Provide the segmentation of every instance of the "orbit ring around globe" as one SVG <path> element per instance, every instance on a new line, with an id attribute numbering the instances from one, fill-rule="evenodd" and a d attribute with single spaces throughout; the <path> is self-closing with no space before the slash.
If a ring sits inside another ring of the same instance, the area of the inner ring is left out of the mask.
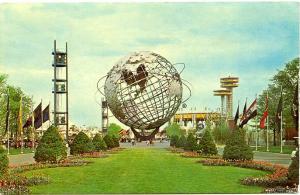
<path id="1" fill-rule="evenodd" d="M 97 86 L 99 92 L 104 95 L 107 101 L 107 104 L 113 115 L 121 122 L 131 128 L 136 136 L 140 138 L 150 138 L 144 134 L 150 131 L 150 137 L 152 137 L 158 132 L 158 128 L 170 120 L 174 115 L 182 103 L 186 102 L 191 97 L 191 91 L 187 84 L 187 81 L 183 80 L 180 75 L 184 69 L 184 66 L 180 72 L 175 69 L 175 64 L 171 64 L 167 59 L 158 54 L 151 52 L 135 52 L 119 60 L 106 75 L 99 79 Z M 189 96 L 183 101 L 183 85 L 189 90 Z M 105 82 L 104 86 L 99 87 L 99 82 L 105 78 Z M 104 87 L 104 93 L 100 90 Z M 141 131 L 137 133 L 136 128 Z M 176 63 L 179 64 L 185 64 L 181 63 Z"/>

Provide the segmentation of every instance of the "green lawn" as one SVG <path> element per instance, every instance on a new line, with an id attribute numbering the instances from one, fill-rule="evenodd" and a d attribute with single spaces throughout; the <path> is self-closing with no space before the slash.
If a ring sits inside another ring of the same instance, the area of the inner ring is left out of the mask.
<path id="1" fill-rule="evenodd" d="M 251 176 L 261 176 L 266 174 L 265 172 L 241 168 L 231 167 L 209 167 L 196 163 L 197 159 L 189 158 L 182 158 L 177 154 L 171 153 L 164 149 L 135 148 L 137 149 L 127 149 L 117 154 L 110 155 L 108 158 L 98 159 L 91 159 L 95 162 L 83 167 L 75 167 L 44 169 L 31 171 L 26 173 L 27 176 L 40 173 L 48 175 L 51 183 L 47 185 L 43 185 L 35 186 L 30 188 L 33 193 L 58 193 L 62 194 L 71 193 L 166 193 L 257 193 L 262 192 L 263 188 L 243 185 L 239 184 L 239 179 Z"/>
<path id="2" fill-rule="evenodd" d="M 10 151 L 10 155 L 22 154 L 21 153 L 21 149 L 20 148 L 16 149 L 14 148 L 10 148 L 9 153 Z M 32 149 L 30 148 L 24 148 L 23 151 L 24 155 L 26 153 L 32 153 Z"/>
<path id="3" fill-rule="evenodd" d="M 288 146 L 283 146 L 283 153 L 286 154 L 291 154 L 294 149 L 295 151 L 296 146 L 292 146 L 286 145 Z M 269 152 L 276 153 L 280 153 L 280 146 L 269 146 Z M 260 146 L 262 147 L 258 147 L 258 151 L 264 152 L 268 151 L 267 150 L 265 146 Z M 252 147 L 252 150 L 255 151 L 255 147 Z"/>

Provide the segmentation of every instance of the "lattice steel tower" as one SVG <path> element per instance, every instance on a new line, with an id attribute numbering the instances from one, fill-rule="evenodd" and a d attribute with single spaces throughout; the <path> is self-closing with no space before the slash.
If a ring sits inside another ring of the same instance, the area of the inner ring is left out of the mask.
<path id="1" fill-rule="evenodd" d="M 103 98 L 101 99 L 102 105 L 102 133 L 105 134 L 107 133 L 108 125 L 108 108 L 107 101 Z"/>
<path id="2" fill-rule="evenodd" d="M 54 95 L 54 125 L 58 127 L 60 131 L 62 131 L 65 136 L 66 141 L 68 142 L 69 115 L 68 112 L 68 55 L 67 42 L 65 46 L 65 51 L 63 51 L 57 50 L 56 45 L 56 40 L 54 40 L 54 50 L 51 54 L 55 57 L 54 58 L 52 66 L 54 67 L 54 79 L 52 80 L 54 84 L 54 87 L 52 92 Z"/>

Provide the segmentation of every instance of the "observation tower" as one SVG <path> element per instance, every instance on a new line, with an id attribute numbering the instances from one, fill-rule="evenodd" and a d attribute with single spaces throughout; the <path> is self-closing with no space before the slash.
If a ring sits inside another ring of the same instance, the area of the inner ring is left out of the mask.
<path id="1" fill-rule="evenodd" d="M 230 76 L 226 77 L 220 78 L 220 85 L 222 89 L 212 91 L 214 92 L 214 96 L 221 96 L 221 114 L 222 116 L 226 116 L 228 120 L 231 120 L 233 116 L 232 117 L 233 109 L 233 88 L 238 87 L 239 82 L 239 78 L 237 77 L 232 77 Z M 224 99 L 226 96 L 226 110 L 224 113 Z"/>
<path id="2" fill-rule="evenodd" d="M 225 89 L 221 89 L 217 90 L 212 91 L 214 92 L 214 96 L 220 96 L 221 98 L 221 117 L 226 117 L 226 115 L 224 107 L 224 103 L 225 97 L 233 95 L 231 94 L 233 93 L 229 90 Z"/>

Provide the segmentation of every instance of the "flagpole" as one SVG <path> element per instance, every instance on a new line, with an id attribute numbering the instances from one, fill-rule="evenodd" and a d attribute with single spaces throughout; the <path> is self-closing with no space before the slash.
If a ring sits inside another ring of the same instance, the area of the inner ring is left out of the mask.
<path id="1" fill-rule="evenodd" d="M 7 112 L 8 117 L 7 124 L 7 141 L 8 139 L 7 144 L 7 153 L 9 156 L 10 152 L 10 146 L 9 141 L 10 143 L 9 137 L 10 139 L 10 133 L 9 128 L 10 130 L 9 125 L 9 102 L 8 105 L 8 109 L 7 110 L 8 114 Z M 9 101 L 9 89 L 8 87 L 7 94 L 7 101 Z"/>
<path id="2" fill-rule="evenodd" d="M 257 123 L 258 123 L 257 119 L 257 115 L 256 113 L 255 120 L 256 134 L 256 152 L 258 149 L 258 132 Z M 256 95 L 256 99 L 254 100 L 257 100 L 257 93 Z"/>
<path id="3" fill-rule="evenodd" d="M 19 123 L 20 127 L 18 128 L 20 128 L 21 138 L 21 154 L 23 154 L 23 132 L 22 117 L 22 108 L 23 106 L 22 97 L 21 95 L 20 105 L 20 109 L 19 113 L 20 111 L 19 116 L 20 117 L 19 120 L 20 120 Z"/>
<path id="4" fill-rule="evenodd" d="M 41 127 L 42 135 L 42 137 L 44 132 L 43 131 L 43 111 L 42 102 L 42 98 L 41 100 L 41 122 L 42 120 Z"/>
<path id="5" fill-rule="evenodd" d="M 280 113 L 281 117 L 280 134 L 281 144 L 280 150 L 280 153 L 283 153 L 283 140 L 282 139 L 283 135 L 282 126 L 283 118 L 282 113 L 282 109 L 281 109 L 281 115 Z M 283 108 L 282 104 L 283 106 L 282 90 L 282 85 L 281 88 L 281 94 L 282 102 L 281 108 L 282 108 Z"/>
<path id="6" fill-rule="evenodd" d="M 268 137 L 269 131 L 269 113 L 268 113 L 267 118 L 267 152 L 269 152 L 269 141 Z M 267 91 L 267 101 L 270 101 L 268 99 L 268 89 Z M 268 111 L 268 107 L 267 106 L 267 111 Z M 268 104 L 269 102 L 266 103 Z"/>
<path id="7" fill-rule="evenodd" d="M 50 112 L 51 114 L 50 110 L 51 112 L 50 107 L 50 100 L 49 103 L 49 110 L 48 114 L 49 114 L 48 127 L 48 129 L 51 125 L 50 119 L 51 115 Z"/>
<path id="8" fill-rule="evenodd" d="M 34 124 L 34 120 L 33 105 L 33 96 L 32 96 L 31 111 L 31 117 L 32 125 L 31 123 L 32 137 L 32 152 L 34 152 L 35 146 L 35 137 Z"/>

